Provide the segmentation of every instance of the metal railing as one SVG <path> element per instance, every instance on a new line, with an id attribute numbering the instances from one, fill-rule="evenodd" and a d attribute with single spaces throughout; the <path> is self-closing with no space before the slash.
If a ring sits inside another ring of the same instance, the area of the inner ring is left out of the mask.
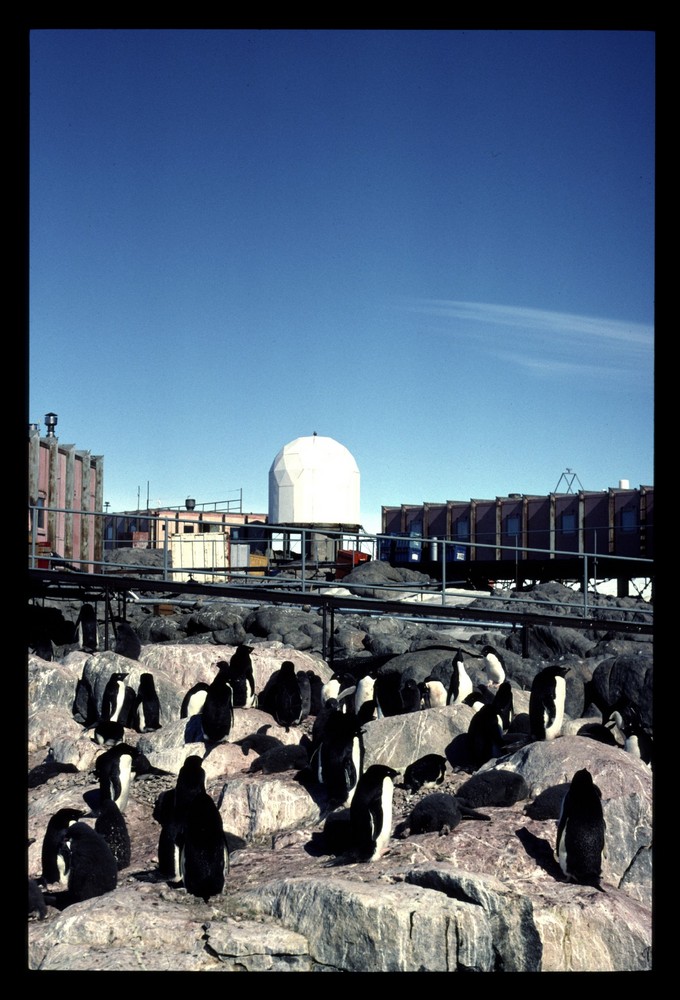
<path id="1" fill-rule="evenodd" d="M 490 549 L 495 555 L 499 545 L 417 536 L 409 537 L 296 526 L 274 525 L 236 521 L 213 522 L 226 531 L 194 530 L 198 525 L 210 528 L 211 522 L 199 522 L 195 516 L 155 516 L 145 511 L 134 512 L 135 519 L 146 526 L 148 538 L 141 547 L 139 540 L 115 537 L 115 520 L 133 515 L 29 506 L 29 569 L 70 568 L 81 572 L 136 575 L 157 578 L 160 585 L 168 581 L 260 585 L 272 590 L 316 593 L 343 586 L 343 580 L 334 578 L 341 567 L 351 571 L 355 564 L 353 555 L 349 563 L 338 560 L 338 551 L 359 553 L 375 561 L 389 544 L 415 544 L 437 550 L 436 565 L 441 565 L 441 581 L 427 577 L 422 581 L 351 584 L 352 594 L 401 593 L 403 600 L 445 604 L 455 600 L 455 592 L 471 592 L 464 579 L 451 579 L 454 566 L 470 569 L 475 561 L 457 559 L 461 551 Z M 597 553 L 515 546 L 515 564 L 531 576 L 531 556 L 553 560 L 558 581 L 561 557 L 580 562 L 581 615 L 589 617 L 590 580 L 595 594 L 597 581 L 610 578 L 596 575 L 598 565 L 605 557 Z M 87 540 L 89 548 L 78 553 L 59 552 L 60 537 L 46 551 L 41 542 L 41 522 L 47 524 L 50 515 L 62 515 L 81 520 L 79 538 Z M 265 555 L 263 565 L 231 565 L 231 554 L 252 554 L 254 549 Z M 527 604 L 568 607 L 573 614 L 576 608 L 575 602 L 542 602 L 526 596 Z M 635 558 L 635 564 L 649 571 L 639 576 L 653 578 L 654 560 Z M 606 555 L 607 565 L 630 565 L 631 557 Z M 490 601 L 507 601 L 507 593 L 474 592 Z M 639 613 L 653 618 L 653 606 L 640 602 Z M 598 612 L 621 610 L 598 602 Z M 124 552 L 140 553 L 138 560 L 119 557 Z M 177 526 L 192 526 L 192 534 L 176 532 Z M 333 550 L 335 559 L 318 558 Z M 246 538 L 239 537 L 244 528 L 248 529 Z M 513 552 L 506 544 L 501 550 Z"/>

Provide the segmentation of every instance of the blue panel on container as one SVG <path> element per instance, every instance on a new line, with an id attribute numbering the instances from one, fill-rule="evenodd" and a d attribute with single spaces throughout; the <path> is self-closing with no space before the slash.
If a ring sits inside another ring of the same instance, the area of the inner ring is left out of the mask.
<path id="1" fill-rule="evenodd" d="M 466 561 L 466 547 L 462 546 L 454 546 L 454 561 Z"/>

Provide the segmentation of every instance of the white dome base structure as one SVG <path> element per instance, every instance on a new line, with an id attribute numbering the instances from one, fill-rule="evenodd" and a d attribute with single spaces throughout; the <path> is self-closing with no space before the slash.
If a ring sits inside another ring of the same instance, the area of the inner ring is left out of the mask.
<path id="1" fill-rule="evenodd" d="M 360 473 L 355 460 L 347 448 L 331 438 L 315 435 L 299 437 L 283 447 L 276 456 L 269 472 L 269 523 L 284 525 L 311 524 L 328 525 L 333 524 L 360 525 Z"/>

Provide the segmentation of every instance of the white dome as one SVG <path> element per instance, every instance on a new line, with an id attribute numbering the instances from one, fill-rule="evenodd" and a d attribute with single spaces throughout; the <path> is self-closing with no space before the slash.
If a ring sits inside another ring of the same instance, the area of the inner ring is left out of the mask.
<path id="1" fill-rule="evenodd" d="M 315 435 L 298 438 L 281 448 L 269 471 L 269 522 L 276 524 L 345 524 L 358 525 L 360 521 L 360 473 L 355 460 L 348 449 L 332 438 Z"/>

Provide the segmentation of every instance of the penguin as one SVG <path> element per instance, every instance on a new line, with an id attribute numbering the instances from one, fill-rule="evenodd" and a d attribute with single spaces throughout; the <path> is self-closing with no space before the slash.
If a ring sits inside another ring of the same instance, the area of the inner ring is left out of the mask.
<path id="1" fill-rule="evenodd" d="M 95 761 L 95 774 L 99 782 L 100 798 L 100 804 L 108 799 L 113 800 L 122 813 L 126 810 L 132 780 L 133 760 L 138 753 L 135 748 L 123 742 L 118 744 L 103 752 Z"/>
<path id="2" fill-rule="evenodd" d="M 74 641 L 77 643 L 78 649 L 92 653 L 99 649 L 98 636 L 97 619 L 94 607 L 87 602 L 82 605 L 75 624 L 75 630 Z"/>
<path id="3" fill-rule="evenodd" d="M 223 660 L 217 664 L 218 672 L 209 686 L 200 716 L 205 741 L 214 744 L 227 741 L 232 728 L 234 716 L 233 709 L 233 692 L 227 676 L 228 665 Z"/>
<path id="4" fill-rule="evenodd" d="M 430 793 L 423 798 L 415 805 L 408 818 L 398 825 L 395 831 L 395 837 L 404 838 L 410 835 L 425 833 L 436 832 L 442 835 L 446 835 L 453 831 L 462 820 L 480 820 L 489 821 L 490 817 L 459 802 L 456 796 L 444 793 Z"/>
<path id="5" fill-rule="evenodd" d="M 374 718 L 375 712 L 374 690 L 375 682 L 375 675 L 368 673 L 358 680 L 355 688 L 354 701 L 354 709 L 355 715 L 361 716 L 363 721 L 369 721 L 366 717 L 370 711 L 370 718 Z M 371 706 L 364 709 L 364 705 Z"/>
<path id="6" fill-rule="evenodd" d="M 238 708 L 250 708 L 257 707 L 258 700 L 256 692 L 252 661 L 250 655 L 254 647 L 241 643 L 237 647 L 229 662 L 227 670 L 227 678 L 232 688 L 233 698 L 233 707 Z"/>
<path id="7" fill-rule="evenodd" d="M 322 695 L 323 683 L 319 675 L 310 669 L 307 673 L 310 683 L 311 694 L 310 715 L 316 717 L 321 709 L 322 705 Z"/>
<path id="8" fill-rule="evenodd" d="M 86 727 L 93 725 L 99 719 L 99 714 L 97 710 L 96 701 L 91 687 L 88 681 L 81 677 L 77 682 L 72 711 L 74 719 Z"/>
<path id="9" fill-rule="evenodd" d="M 48 822 L 41 847 L 42 881 L 48 884 L 57 883 L 66 884 L 70 862 L 70 854 L 68 847 L 64 844 L 63 835 L 69 826 L 81 819 L 84 815 L 84 810 L 66 807 L 55 812 Z"/>
<path id="10" fill-rule="evenodd" d="M 28 877 L 28 915 L 29 919 L 37 915 L 38 920 L 44 920 L 47 914 L 47 905 L 41 887 L 35 879 Z"/>
<path id="11" fill-rule="evenodd" d="M 108 720 L 103 720 L 96 724 L 92 730 L 92 741 L 101 746 L 113 746 L 124 740 L 124 726 L 119 722 Z"/>
<path id="12" fill-rule="evenodd" d="M 119 722 L 124 726 L 128 726 L 130 711 L 134 704 L 135 695 L 131 688 L 125 683 L 129 674 L 124 672 L 113 672 L 109 678 L 105 687 L 102 699 L 102 707 L 100 721 L 110 721 Z"/>
<path id="13" fill-rule="evenodd" d="M 180 718 L 191 718 L 192 716 L 200 714 L 204 705 L 209 686 L 206 682 L 199 682 L 193 685 L 185 695 L 183 699 L 180 711 Z"/>
<path id="14" fill-rule="evenodd" d="M 284 728 L 288 732 L 292 726 L 298 726 L 301 720 L 303 708 L 302 695 L 294 663 L 288 660 L 282 663 L 279 669 L 272 697 L 272 713 L 278 725 Z"/>
<path id="15" fill-rule="evenodd" d="M 464 703 L 466 698 L 472 693 L 473 687 L 472 681 L 465 668 L 464 655 L 462 650 L 458 649 L 452 660 L 453 667 L 447 695 L 447 704 L 459 704 Z"/>
<path id="16" fill-rule="evenodd" d="M 117 885 L 118 869 L 115 857 L 105 839 L 85 822 L 79 821 L 69 826 L 63 833 L 63 839 L 70 852 L 70 866 L 68 874 L 68 887 L 66 897 L 61 903 L 68 905 L 105 894 L 114 890 Z"/>
<path id="17" fill-rule="evenodd" d="M 424 787 L 432 787 L 442 784 L 445 778 L 447 759 L 441 755 L 432 753 L 427 754 L 408 765 L 404 771 L 403 780 L 403 786 L 413 794 Z"/>
<path id="18" fill-rule="evenodd" d="M 187 892 L 202 899 L 206 902 L 212 897 L 223 893 L 229 865 L 228 848 L 220 812 L 212 797 L 206 792 L 200 792 L 190 802 L 180 838 L 179 858 L 183 885 Z"/>
<path id="19" fill-rule="evenodd" d="M 407 678 L 403 683 L 401 687 L 401 693 L 402 707 L 401 714 L 406 714 L 421 710 L 421 693 L 418 684 L 414 678 Z"/>
<path id="20" fill-rule="evenodd" d="M 503 733 L 501 716 L 492 705 L 483 705 L 475 713 L 469 723 L 467 735 L 468 753 L 472 765 L 475 771 L 488 761 L 501 755 L 503 751 Z"/>
<path id="21" fill-rule="evenodd" d="M 130 624 L 125 621 L 121 621 L 117 624 L 116 631 L 116 639 L 114 650 L 116 654 L 132 660 L 138 660 L 141 652 L 141 643 L 136 633 Z"/>
<path id="22" fill-rule="evenodd" d="M 376 711 L 378 719 L 403 713 L 403 702 L 401 692 L 401 673 L 393 670 L 378 674 L 374 686 L 374 697 L 376 704 Z"/>
<path id="23" fill-rule="evenodd" d="M 28 774 L 28 788 L 35 788 L 44 784 L 57 774 L 66 773 L 77 773 L 78 769 L 74 764 L 64 763 L 56 760 L 53 747 L 50 747 L 44 761 L 31 769 Z"/>
<path id="24" fill-rule="evenodd" d="M 125 819 L 119 808 L 113 800 L 104 800 L 99 807 L 93 830 L 102 836 L 109 846 L 116 861 L 118 872 L 131 865 L 131 843 L 129 833 Z"/>
<path id="25" fill-rule="evenodd" d="M 268 735 L 264 730 L 269 727 L 262 727 L 262 729 L 248 735 L 239 740 L 235 741 L 235 744 L 241 747 L 244 756 L 248 756 L 251 750 L 260 755 L 272 749 L 284 746 L 281 740 L 276 737 Z"/>
<path id="26" fill-rule="evenodd" d="M 642 761 L 651 769 L 653 758 L 653 738 L 651 733 L 644 727 L 638 709 L 626 698 L 622 703 L 619 703 L 610 716 L 608 726 L 611 731 L 617 727 L 623 738 L 623 748 L 629 753 Z"/>
<path id="27" fill-rule="evenodd" d="M 530 691 L 529 710 L 530 732 L 533 740 L 551 740 L 560 735 L 563 722 L 566 693 L 566 675 L 569 671 L 569 667 L 549 666 L 539 671 L 533 679 Z"/>
<path id="28" fill-rule="evenodd" d="M 363 769 L 363 742 L 360 728 L 354 716 L 335 710 L 329 714 L 318 746 L 314 753 L 311 763 L 315 768 L 317 780 L 324 787 L 330 805 L 334 807 L 350 805 L 360 776 Z"/>
<path id="29" fill-rule="evenodd" d="M 421 683 L 420 687 L 422 703 L 422 707 L 428 709 L 446 706 L 448 692 L 442 681 L 430 676 Z"/>
<path id="30" fill-rule="evenodd" d="M 502 655 L 492 645 L 485 645 L 481 651 L 484 662 L 483 667 L 487 680 L 488 687 L 497 688 L 505 679 L 505 667 Z"/>
<path id="31" fill-rule="evenodd" d="M 160 874 L 172 882 L 179 883 L 182 879 L 180 861 L 180 843 L 190 804 L 198 795 L 205 793 L 205 772 L 202 766 L 202 759 L 197 755 L 191 755 L 186 758 L 179 771 L 175 788 L 166 790 L 157 797 L 153 812 L 153 819 L 161 825 L 158 848 L 158 862 Z"/>
<path id="32" fill-rule="evenodd" d="M 601 792 L 586 767 L 574 774 L 562 804 L 557 831 L 555 857 L 567 879 L 585 885 L 589 885 L 602 891 L 601 883 L 602 860 L 605 853 L 605 837 L 606 829 L 601 800 Z"/>
<path id="33" fill-rule="evenodd" d="M 525 779 L 518 773 L 503 769 L 495 769 L 475 773 L 457 789 L 456 798 L 459 802 L 469 808 L 476 809 L 489 806 L 502 807 L 509 807 L 520 801 L 529 797 L 530 791 Z"/>
<path id="34" fill-rule="evenodd" d="M 306 671 L 297 671 L 297 677 L 301 695 L 301 711 L 300 722 L 304 721 L 310 714 L 311 708 L 311 683 L 308 675 Z"/>
<path id="35" fill-rule="evenodd" d="M 514 716 L 512 689 L 510 684 L 507 680 L 500 683 L 497 689 L 491 704 L 501 719 L 503 732 L 507 731 Z"/>
<path id="36" fill-rule="evenodd" d="M 291 744 L 272 748 L 257 756 L 246 773 L 254 773 L 261 772 L 265 774 L 280 773 L 290 770 L 298 770 L 308 767 L 309 759 L 306 749 L 300 744 Z"/>
<path id="37" fill-rule="evenodd" d="M 368 861 L 376 860 L 384 854 L 392 833 L 392 824 L 394 781 L 399 772 L 392 768 L 381 764 L 372 764 L 360 777 L 350 804 L 350 819 L 352 835 L 359 856 Z"/>
<path id="38" fill-rule="evenodd" d="M 140 733 L 152 732 L 161 728 L 160 716 L 161 712 L 159 698 L 155 686 L 153 675 L 147 671 L 140 675 L 137 693 L 132 712 L 132 723 L 135 730 Z"/>

